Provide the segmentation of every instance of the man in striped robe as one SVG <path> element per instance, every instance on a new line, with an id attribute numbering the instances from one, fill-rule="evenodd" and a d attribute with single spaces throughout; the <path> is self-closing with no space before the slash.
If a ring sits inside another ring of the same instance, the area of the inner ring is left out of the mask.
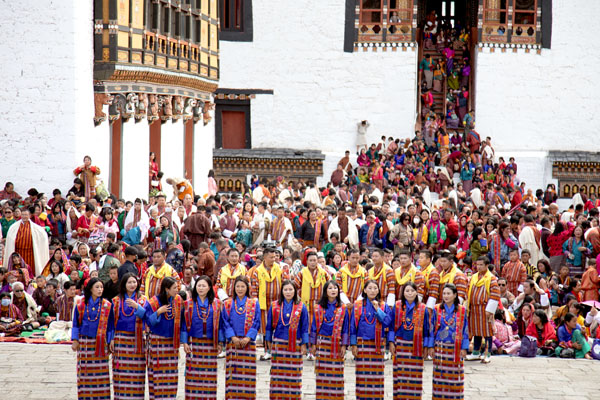
<path id="1" fill-rule="evenodd" d="M 485 255 L 476 261 L 477 272 L 471 278 L 468 291 L 466 304 L 468 315 L 469 333 L 474 339 L 473 353 L 465 358 L 469 361 L 479 360 L 482 347 L 482 338 L 485 338 L 485 354 L 481 362 L 486 363 L 490 362 L 494 321 L 494 316 L 500 300 L 500 289 L 496 278 L 489 269 L 489 260 Z"/>
<path id="2" fill-rule="evenodd" d="M 367 276 L 367 271 L 359 264 L 360 256 L 358 249 L 350 249 L 347 254 L 348 258 L 348 262 L 344 264 L 336 274 L 336 281 L 340 286 L 342 292 L 340 293 L 341 299 L 344 304 L 352 304 L 361 296 Z"/>
<path id="3" fill-rule="evenodd" d="M 31 211 L 27 209 L 23 209 L 21 213 L 21 220 L 11 226 L 7 233 L 4 257 L 4 267 L 7 268 L 10 259 L 10 255 L 15 252 L 19 253 L 27 265 L 34 267 L 34 271 L 36 276 L 40 274 L 48 261 L 49 257 L 48 237 L 46 231 L 41 227 L 33 223 L 30 219 L 31 215 Z"/>

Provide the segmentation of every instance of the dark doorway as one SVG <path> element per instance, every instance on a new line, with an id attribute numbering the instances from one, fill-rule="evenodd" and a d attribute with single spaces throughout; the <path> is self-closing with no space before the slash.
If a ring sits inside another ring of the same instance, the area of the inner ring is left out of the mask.
<path id="1" fill-rule="evenodd" d="M 242 111 L 222 111 L 222 130 L 223 148 L 230 149 L 240 149 L 245 148 L 246 126 L 246 113 Z"/>
<path id="2" fill-rule="evenodd" d="M 215 124 L 215 147 L 227 149 L 242 149 L 251 148 L 251 133 L 250 104 L 249 100 L 226 100 L 216 99 Z"/>
<path id="3" fill-rule="evenodd" d="M 437 20 L 444 23 L 449 24 L 453 27 L 459 26 L 464 28 L 477 27 L 478 10 L 479 0 L 419 0 L 419 25 L 423 24 L 426 16 L 432 11 L 436 11 Z"/>

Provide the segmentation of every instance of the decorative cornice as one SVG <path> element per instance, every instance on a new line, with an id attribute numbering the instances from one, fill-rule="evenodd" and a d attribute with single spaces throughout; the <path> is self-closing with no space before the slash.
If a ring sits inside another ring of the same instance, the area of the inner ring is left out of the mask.
<path id="1" fill-rule="evenodd" d="M 187 77 L 178 74 L 176 75 L 167 74 L 151 71 L 129 70 L 115 70 L 106 81 L 119 82 L 132 82 L 143 83 L 143 82 L 161 85 L 169 85 L 179 87 L 191 88 L 209 93 L 214 93 L 219 85 L 215 82 L 208 82 L 204 80 Z"/>

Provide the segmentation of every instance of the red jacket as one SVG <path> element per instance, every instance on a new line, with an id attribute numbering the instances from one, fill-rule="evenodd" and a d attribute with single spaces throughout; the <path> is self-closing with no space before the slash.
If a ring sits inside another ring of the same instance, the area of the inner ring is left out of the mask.
<path id="1" fill-rule="evenodd" d="M 526 335 L 534 337 L 538 339 L 537 342 L 538 347 L 543 347 L 548 339 L 549 340 L 558 341 L 555 329 L 550 322 L 546 323 L 543 330 L 541 337 L 538 337 L 538 334 L 536 326 L 532 321 L 528 326 L 526 330 Z"/>

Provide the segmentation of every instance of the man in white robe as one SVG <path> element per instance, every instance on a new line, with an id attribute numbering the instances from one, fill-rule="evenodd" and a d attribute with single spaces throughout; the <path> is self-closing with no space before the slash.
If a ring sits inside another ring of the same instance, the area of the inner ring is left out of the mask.
<path id="1" fill-rule="evenodd" d="M 533 230 L 537 230 L 533 218 L 530 214 L 525 217 L 525 224 L 522 228 L 520 233 L 518 237 L 519 243 L 521 248 L 529 251 L 530 255 L 530 265 L 536 266 L 538 262 L 541 258 L 545 258 L 543 254 L 536 238 L 536 232 L 538 237 L 541 235 Z"/>
<path id="2" fill-rule="evenodd" d="M 28 224 L 31 237 L 31 243 L 33 247 L 33 265 L 29 265 L 34 269 L 36 277 L 41 273 L 49 259 L 49 251 L 48 236 L 45 229 L 29 220 L 31 215 L 29 209 L 23 209 L 21 215 L 21 220 L 13 224 L 9 229 L 7 233 L 4 252 L 4 267 L 7 268 L 11 253 L 17 252 L 29 263 L 31 262 L 25 253 L 30 250 L 20 248 L 20 244 L 16 242 L 21 226 L 24 230 Z"/>
<path id="3" fill-rule="evenodd" d="M 359 242 L 357 225 L 352 219 L 346 216 L 346 210 L 340 209 L 338 212 L 338 216 L 333 219 L 330 224 L 328 228 L 328 238 L 330 242 L 332 233 L 336 233 L 340 236 L 340 240 L 347 244 L 351 248 L 358 249 Z M 346 238 L 341 238 L 341 230 L 339 224 L 339 218 L 344 218 L 348 220 L 347 224 L 348 226 L 348 233 Z"/>

